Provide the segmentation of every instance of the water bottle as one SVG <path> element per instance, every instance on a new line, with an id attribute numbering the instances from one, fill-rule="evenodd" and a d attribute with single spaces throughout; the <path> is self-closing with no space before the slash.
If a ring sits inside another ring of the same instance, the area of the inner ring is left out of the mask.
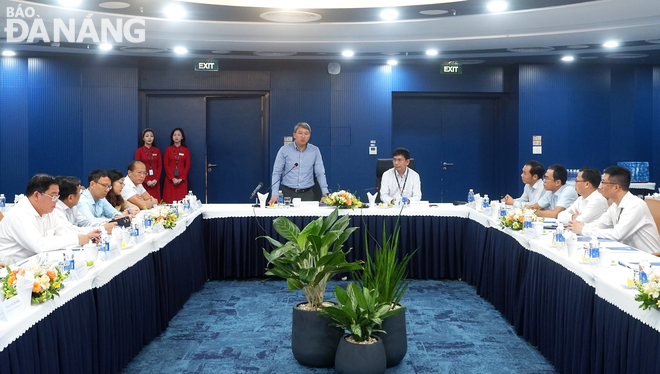
<path id="1" fill-rule="evenodd" d="M 506 204 L 502 203 L 500 206 L 499 215 L 501 217 L 505 217 L 507 213 Z"/>
<path id="2" fill-rule="evenodd" d="M 185 214 L 190 214 L 192 213 L 191 204 L 191 199 L 190 197 L 186 197 L 184 200 L 184 210 Z"/>
<path id="3" fill-rule="evenodd" d="M 589 264 L 592 266 L 598 266 L 598 265 L 600 261 L 600 255 L 599 244 L 598 239 L 594 237 L 590 242 L 590 249 L 589 247 L 590 253 Z"/>
<path id="4" fill-rule="evenodd" d="M 525 232 L 529 232 L 531 233 L 533 231 L 532 224 L 533 217 L 531 213 L 526 213 L 524 216 L 523 227 L 523 231 Z M 563 237 L 563 229 L 562 231 L 562 239 Z"/>
<path id="5" fill-rule="evenodd" d="M 474 209 L 474 194 L 473 189 L 470 189 L 468 193 L 467 200 L 468 204 L 468 208 L 469 207 Z"/>
<path id="6" fill-rule="evenodd" d="M 145 232 L 151 232 L 152 226 L 152 220 L 150 215 L 149 214 L 145 214 L 144 219 L 144 226 Z"/>
<path id="7" fill-rule="evenodd" d="M 277 203 L 278 207 L 283 207 L 284 203 L 283 202 L 283 195 L 282 190 L 279 190 L 278 192 L 278 196 Z"/>
<path id="8" fill-rule="evenodd" d="M 553 236 L 553 246 L 559 249 L 564 249 L 565 247 L 565 239 L 563 235 L 564 231 L 564 228 L 562 223 L 558 223 L 558 225 Z"/>
<path id="9" fill-rule="evenodd" d="M 6 199 L 4 195 L 5 194 L 0 194 L 0 212 L 4 212 L 3 213 L 6 211 L 5 208 Z"/>
<path id="10" fill-rule="evenodd" d="M 491 211 L 490 202 L 489 198 L 487 194 L 485 194 L 483 200 L 483 211 L 486 216 L 490 216 L 491 215 Z"/>

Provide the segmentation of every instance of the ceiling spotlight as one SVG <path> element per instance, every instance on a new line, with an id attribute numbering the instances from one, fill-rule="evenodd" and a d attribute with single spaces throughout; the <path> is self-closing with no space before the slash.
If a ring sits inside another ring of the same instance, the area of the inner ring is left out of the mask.
<path id="1" fill-rule="evenodd" d="M 574 57 L 572 56 L 565 56 L 561 58 L 561 60 L 567 62 L 574 61 Z"/>
<path id="2" fill-rule="evenodd" d="M 495 12 L 499 12 L 503 11 L 507 9 L 508 5 L 506 2 L 502 1 L 493 1 L 487 4 L 487 6 L 490 11 Z"/>
<path id="3" fill-rule="evenodd" d="M 79 5 L 80 1 L 81 0 L 59 0 L 59 2 L 61 5 L 70 7 Z"/>
<path id="4" fill-rule="evenodd" d="M 15 56 L 16 53 L 12 51 L 3 51 L 2 54 L 3 56 L 12 57 L 10 56 Z"/>
<path id="5" fill-rule="evenodd" d="M 104 50 L 112 50 L 113 46 L 111 44 L 107 43 L 103 43 L 99 45 L 99 49 Z"/>
<path id="6" fill-rule="evenodd" d="M 388 60 L 387 63 L 388 65 L 393 66 L 397 65 L 399 63 L 397 62 L 399 61 L 395 60 L 391 59 L 393 60 Z"/>
<path id="7" fill-rule="evenodd" d="M 604 42 L 603 47 L 610 48 L 614 48 L 619 46 L 619 43 L 615 41 L 609 41 L 605 43 Z"/>
<path id="8" fill-rule="evenodd" d="M 380 14 L 380 17 L 385 20 L 392 20 L 397 18 L 398 17 L 398 13 L 396 10 L 390 9 L 385 9 L 387 10 L 383 10 Z"/>
<path id="9" fill-rule="evenodd" d="M 438 55 L 439 52 L 436 50 L 428 50 L 424 53 L 426 53 L 426 55 L 430 56 L 434 56 Z"/>
<path id="10" fill-rule="evenodd" d="M 350 57 L 354 56 L 354 52 L 349 50 L 342 52 L 342 56 L 346 57 Z"/>
<path id="11" fill-rule="evenodd" d="M 168 18 L 174 19 L 178 19 L 183 18 L 186 14 L 185 10 L 181 7 L 177 5 L 171 5 L 166 7 L 165 7 L 163 11 Z"/>
<path id="12" fill-rule="evenodd" d="M 177 47 L 173 49 L 176 54 L 184 54 L 188 52 L 188 50 L 186 48 L 182 47 Z"/>

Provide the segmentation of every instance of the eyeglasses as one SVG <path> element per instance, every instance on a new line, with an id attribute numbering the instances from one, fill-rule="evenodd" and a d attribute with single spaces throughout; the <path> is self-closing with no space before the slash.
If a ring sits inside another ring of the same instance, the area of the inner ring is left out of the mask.
<path id="1" fill-rule="evenodd" d="M 105 189 L 107 190 L 111 189 L 112 186 L 111 185 L 107 185 L 102 183 L 96 182 Z"/>
<path id="2" fill-rule="evenodd" d="M 396 162 L 404 162 L 407 160 L 404 158 L 393 158 L 393 161 Z"/>
<path id="3" fill-rule="evenodd" d="M 125 185 L 125 183 L 124 182 L 120 182 L 120 184 L 123 188 Z"/>
<path id="4" fill-rule="evenodd" d="M 619 183 L 613 182 L 606 182 L 604 181 L 602 179 L 600 184 L 603 185 L 616 185 Z"/>
<path id="5" fill-rule="evenodd" d="M 53 196 L 45 194 L 46 193 L 40 192 L 40 194 L 51 199 L 54 203 L 55 202 L 59 199 L 60 195 Z"/>
<path id="6" fill-rule="evenodd" d="M 578 180 L 576 178 L 575 182 L 577 183 L 582 182 L 588 182 L 585 180 Z"/>

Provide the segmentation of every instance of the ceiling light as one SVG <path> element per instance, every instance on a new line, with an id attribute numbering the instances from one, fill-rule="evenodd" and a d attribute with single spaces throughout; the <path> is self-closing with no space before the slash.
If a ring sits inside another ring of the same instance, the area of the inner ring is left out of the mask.
<path id="1" fill-rule="evenodd" d="M 430 56 L 434 56 L 438 55 L 438 51 L 436 50 L 427 50 L 425 53 Z"/>
<path id="2" fill-rule="evenodd" d="M 15 52 L 11 51 L 3 51 L 2 54 L 4 56 L 9 56 L 7 57 L 14 56 L 15 56 Z"/>
<path id="3" fill-rule="evenodd" d="M 113 46 L 111 44 L 107 43 L 103 43 L 99 45 L 99 49 L 104 50 L 112 50 Z"/>
<path id="4" fill-rule="evenodd" d="M 387 63 L 388 65 L 393 66 L 397 65 L 398 63 L 398 61 L 396 60 L 388 60 Z"/>
<path id="5" fill-rule="evenodd" d="M 489 3 L 488 4 L 488 9 L 493 12 L 499 12 L 503 11 L 507 9 L 508 5 L 506 2 L 502 1 L 493 1 Z"/>
<path id="6" fill-rule="evenodd" d="M 397 18 L 398 17 L 398 13 L 396 10 L 390 9 L 386 9 L 380 13 L 380 17 L 385 20 L 392 20 Z"/>
<path id="7" fill-rule="evenodd" d="M 561 58 L 562 61 L 569 62 L 574 60 L 574 57 L 572 56 L 565 56 Z"/>
<path id="8" fill-rule="evenodd" d="M 354 56 L 354 52 L 349 50 L 345 51 L 343 51 L 342 54 L 344 57 L 350 57 Z"/>
<path id="9" fill-rule="evenodd" d="M 184 54 L 188 52 L 186 48 L 180 47 L 176 47 L 175 49 L 174 47 L 174 52 L 177 54 Z"/>
<path id="10" fill-rule="evenodd" d="M 615 41 L 609 41 L 605 43 L 604 42 L 603 47 L 610 48 L 614 48 L 619 46 L 619 43 Z"/>
<path id="11" fill-rule="evenodd" d="M 181 7 L 177 5 L 171 5 L 166 7 L 165 7 L 163 11 L 168 18 L 174 19 L 178 19 L 184 17 L 186 13 L 184 9 Z"/>
<path id="12" fill-rule="evenodd" d="M 64 6 L 77 6 L 80 2 L 80 0 L 59 0 L 59 3 Z"/>

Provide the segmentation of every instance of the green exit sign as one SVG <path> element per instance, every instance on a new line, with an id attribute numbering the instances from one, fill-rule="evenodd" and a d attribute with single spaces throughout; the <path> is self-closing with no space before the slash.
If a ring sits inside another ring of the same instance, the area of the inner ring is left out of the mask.
<path id="1" fill-rule="evenodd" d="M 218 71 L 219 69 L 219 65 L 217 60 L 195 60 L 195 71 Z"/>
<path id="2" fill-rule="evenodd" d="M 445 74 L 462 74 L 462 65 L 458 64 L 442 64 L 442 73 Z"/>

